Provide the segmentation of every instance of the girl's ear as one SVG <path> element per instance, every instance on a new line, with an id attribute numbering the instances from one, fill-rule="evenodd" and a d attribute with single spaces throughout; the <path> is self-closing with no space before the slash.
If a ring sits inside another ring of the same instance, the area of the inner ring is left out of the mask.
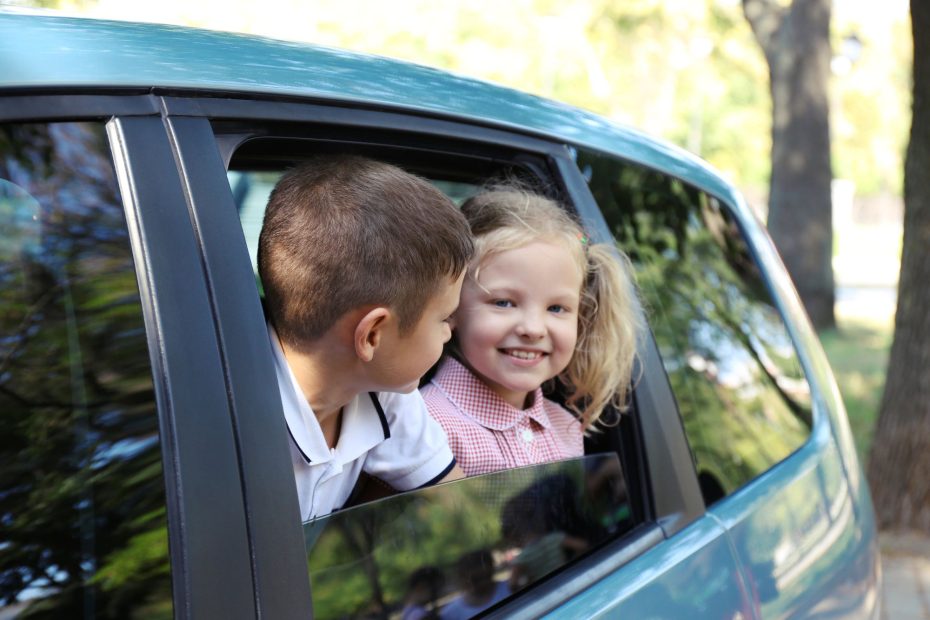
<path id="1" fill-rule="evenodd" d="M 378 306 L 364 314 L 356 325 L 353 336 L 353 342 L 357 356 L 364 362 L 369 362 L 373 359 L 375 352 L 380 345 L 384 336 L 384 331 L 391 314 L 389 308 Z"/>

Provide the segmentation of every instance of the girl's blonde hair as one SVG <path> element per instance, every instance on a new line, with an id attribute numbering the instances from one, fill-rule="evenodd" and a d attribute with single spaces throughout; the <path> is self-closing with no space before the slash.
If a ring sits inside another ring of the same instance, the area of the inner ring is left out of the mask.
<path id="1" fill-rule="evenodd" d="M 492 256 L 541 240 L 550 241 L 568 249 L 585 275 L 581 295 L 576 349 L 567 367 L 557 378 L 565 389 L 565 406 L 579 416 L 584 431 L 591 429 L 609 404 L 622 412 L 627 408 L 637 347 L 643 329 L 641 315 L 637 309 L 636 290 L 629 259 L 615 247 L 606 243 L 592 244 L 579 223 L 553 200 L 518 187 L 507 185 L 493 187 L 467 200 L 462 208 L 475 238 L 476 253 L 468 269 L 468 277 L 477 279 L 483 264 Z"/>

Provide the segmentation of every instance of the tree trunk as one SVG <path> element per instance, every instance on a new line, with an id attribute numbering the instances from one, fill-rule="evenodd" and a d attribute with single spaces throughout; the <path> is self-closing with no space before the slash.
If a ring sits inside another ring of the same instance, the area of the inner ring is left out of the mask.
<path id="1" fill-rule="evenodd" d="M 874 436 L 868 471 L 879 524 L 884 529 L 904 531 L 917 530 L 930 533 L 930 4 L 924 0 L 911 0 L 911 14 L 914 45 L 912 123 L 905 164 L 904 193 L 905 205 L 903 247 L 894 337 L 882 402 Z"/>
<path id="2" fill-rule="evenodd" d="M 794 0 L 788 8 L 772 0 L 743 0 L 743 10 L 764 53 L 769 70 L 772 105 L 772 142 L 768 229 L 797 288 L 805 307 L 815 326 L 821 328 L 834 326 L 834 282 L 832 266 L 832 216 L 828 84 L 831 54 L 829 34 L 831 0 Z"/>

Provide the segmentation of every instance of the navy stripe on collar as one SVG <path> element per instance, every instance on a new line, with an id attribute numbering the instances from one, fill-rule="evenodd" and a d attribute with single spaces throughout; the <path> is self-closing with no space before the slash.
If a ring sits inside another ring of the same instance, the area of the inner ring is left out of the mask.
<path id="1" fill-rule="evenodd" d="M 374 405 L 379 417 L 382 427 L 385 441 L 390 437 L 390 428 L 385 414 L 375 392 L 369 392 L 369 395 Z"/>
<path id="2" fill-rule="evenodd" d="M 296 440 L 294 436 L 286 419 L 285 418 L 286 427 L 289 435 L 293 444 L 306 462 L 306 463 L 311 465 L 312 461 L 308 455 L 301 449 L 300 444 Z"/>
<path id="3" fill-rule="evenodd" d="M 416 488 L 420 489 L 431 486 L 439 482 L 447 475 L 448 475 L 455 466 L 457 462 L 454 456 L 449 465 L 445 469 L 432 479 Z"/>

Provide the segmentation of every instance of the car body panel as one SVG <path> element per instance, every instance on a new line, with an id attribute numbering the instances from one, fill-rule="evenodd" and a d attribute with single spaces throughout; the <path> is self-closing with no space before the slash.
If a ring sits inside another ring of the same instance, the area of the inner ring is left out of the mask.
<path id="1" fill-rule="evenodd" d="M 874 578 L 874 567 L 860 559 L 873 557 L 874 537 L 866 535 L 857 521 L 857 510 L 837 448 L 823 418 L 815 426 L 810 440 L 789 458 L 751 482 L 738 492 L 721 500 L 708 510 L 727 528 L 736 553 L 749 576 L 750 586 L 758 600 L 763 618 L 816 617 L 868 617 L 875 605 L 874 594 L 867 586 Z"/>
<path id="2" fill-rule="evenodd" d="M 624 617 L 648 619 L 681 618 L 692 614 L 698 617 L 735 619 L 752 617 L 752 601 L 745 586 L 741 570 L 731 551 L 726 530 L 713 518 L 704 516 L 671 539 L 664 541 L 551 612 L 548 618 L 611 618 Z"/>

